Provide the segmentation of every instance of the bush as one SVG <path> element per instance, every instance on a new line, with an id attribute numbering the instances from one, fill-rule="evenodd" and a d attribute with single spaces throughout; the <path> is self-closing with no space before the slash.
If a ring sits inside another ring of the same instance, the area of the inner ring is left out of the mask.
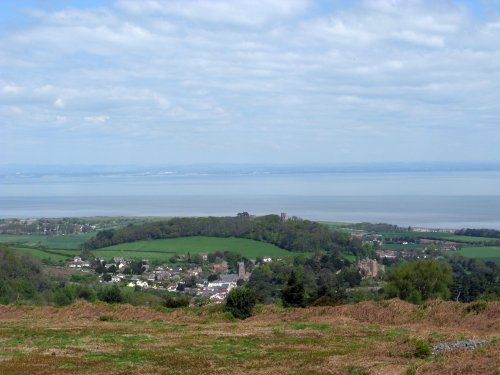
<path id="1" fill-rule="evenodd" d="M 252 310 L 255 305 L 257 301 L 257 295 L 253 290 L 239 287 L 233 289 L 229 292 L 224 310 L 224 311 L 231 312 L 234 317 L 240 319 L 245 319 L 251 316 Z"/>
<path id="2" fill-rule="evenodd" d="M 342 304 L 342 301 L 338 297 L 330 295 L 323 295 L 312 302 L 311 306 L 337 306 Z"/>
<path id="3" fill-rule="evenodd" d="M 83 299 L 87 301 L 92 302 L 96 300 L 96 293 L 94 289 L 92 287 L 79 285 L 76 289 L 76 298 L 78 298 Z"/>
<path id="4" fill-rule="evenodd" d="M 69 305 L 73 303 L 75 299 L 75 295 L 74 290 L 73 288 L 65 287 L 57 289 L 54 293 L 54 301 L 57 306 L 64 306 Z"/>
<path id="5" fill-rule="evenodd" d="M 99 320 L 104 322 L 108 321 L 112 321 L 116 320 L 113 316 L 107 315 L 101 315 L 99 318 Z"/>
<path id="6" fill-rule="evenodd" d="M 237 320 L 236 319 L 232 313 L 231 311 L 226 311 L 224 315 L 224 319 L 227 321 L 233 322 Z"/>
<path id="7" fill-rule="evenodd" d="M 418 305 L 428 299 L 435 298 L 441 298 L 445 299 L 449 297 L 450 293 L 448 286 L 452 283 L 451 269 L 449 265 L 444 263 L 440 263 L 434 260 L 417 260 L 419 261 L 408 263 L 404 263 L 392 269 L 387 275 L 387 281 L 386 290 L 389 298 L 396 297 Z"/>
<path id="8" fill-rule="evenodd" d="M 425 358 L 431 355 L 431 352 L 432 354 L 431 348 L 427 342 L 423 340 L 419 340 L 416 342 L 414 356 L 420 358 Z"/>
<path id="9" fill-rule="evenodd" d="M 485 301 L 477 301 L 470 304 L 465 309 L 466 313 L 472 313 L 479 314 L 480 312 L 485 310 L 487 306 L 487 302 Z"/>
<path id="10" fill-rule="evenodd" d="M 110 287 L 104 287 L 99 290 L 98 295 L 99 300 L 109 303 L 123 303 L 123 297 L 122 293 L 120 289 L 117 285 L 113 285 Z"/>
<path id="11" fill-rule="evenodd" d="M 163 300 L 163 305 L 168 308 L 178 308 L 185 307 L 189 306 L 189 302 L 190 302 L 188 298 L 173 298 L 169 296 L 168 296 Z"/>

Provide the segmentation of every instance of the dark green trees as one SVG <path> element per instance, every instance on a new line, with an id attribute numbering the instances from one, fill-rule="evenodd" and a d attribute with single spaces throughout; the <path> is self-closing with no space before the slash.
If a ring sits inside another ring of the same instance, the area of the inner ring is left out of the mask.
<path id="1" fill-rule="evenodd" d="M 252 310 L 255 305 L 257 301 L 257 295 L 253 290 L 240 287 L 232 289 L 229 293 L 227 298 L 226 303 L 224 310 L 231 312 L 233 316 L 239 319 L 245 319 L 251 316 Z"/>
<path id="2" fill-rule="evenodd" d="M 452 281 L 451 270 L 449 265 L 445 263 L 440 263 L 434 260 L 420 260 L 415 262 L 402 264 L 396 267 L 388 274 L 386 290 L 389 297 L 396 297 L 414 303 L 419 303 L 431 298 L 448 298 L 450 294 L 449 287 Z"/>
<path id="3" fill-rule="evenodd" d="M 305 289 L 303 281 L 299 280 L 295 272 L 296 271 L 292 271 L 289 278 L 286 286 L 282 291 L 282 299 L 284 307 L 303 307 L 306 305 L 305 294 Z"/>

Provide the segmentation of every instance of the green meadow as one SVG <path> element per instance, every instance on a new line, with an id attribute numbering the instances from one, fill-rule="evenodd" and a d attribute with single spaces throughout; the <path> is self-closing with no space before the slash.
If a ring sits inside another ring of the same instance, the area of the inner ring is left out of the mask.
<path id="1" fill-rule="evenodd" d="M 167 260 L 177 254 L 186 254 L 209 253 L 217 251 L 232 251 L 249 258 L 254 258 L 258 256 L 268 256 L 281 257 L 292 256 L 304 253 L 293 253 L 280 248 L 271 244 L 252 240 L 232 237 L 226 238 L 196 236 L 194 237 L 187 237 L 142 241 L 120 244 L 108 247 L 102 249 L 94 250 L 94 255 L 106 258 L 114 256 L 122 256 L 130 258 L 146 258 L 160 260 Z"/>
<path id="2" fill-rule="evenodd" d="M 464 247 L 459 251 L 457 253 L 463 256 L 471 258 L 476 258 L 484 261 L 491 260 L 500 263 L 500 246 L 484 246 L 482 247 Z"/>
<path id="3" fill-rule="evenodd" d="M 41 249 L 33 248 L 15 247 L 14 250 L 18 253 L 25 255 L 28 255 L 41 260 L 46 260 L 52 262 L 65 261 L 77 255 L 81 252 L 78 250 L 57 250 Z"/>
<path id="4" fill-rule="evenodd" d="M 383 233 L 383 238 L 404 238 L 423 238 L 440 240 L 445 241 L 450 241 L 466 243 L 483 243 L 500 242 L 500 239 L 496 238 L 478 237 L 458 235 L 450 233 L 428 232 L 412 232 L 389 232 Z"/>
<path id="5" fill-rule="evenodd" d="M 23 247 L 44 247 L 52 249 L 79 249 L 81 244 L 82 244 L 87 240 L 95 235 L 95 233 L 81 233 L 83 234 L 53 236 L 49 235 L 8 235 L 0 234 L 0 244 L 10 244 Z"/>

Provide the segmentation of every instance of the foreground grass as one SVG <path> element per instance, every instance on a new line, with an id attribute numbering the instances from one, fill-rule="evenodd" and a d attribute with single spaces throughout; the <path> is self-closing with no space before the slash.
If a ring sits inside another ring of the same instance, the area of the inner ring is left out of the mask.
<path id="1" fill-rule="evenodd" d="M 120 244 L 101 249 L 93 250 L 95 255 L 107 258 L 120 255 L 130 258 L 147 258 L 152 259 L 167 260 L 175 254 L 188 254 L 207 253 L 230 250 L 249 258 L 254 258 L 258 256 L 271 256 L 282 257 L 295 255 L 299 253 L 293 253 L 271 244 L 247 239 L 237 238 L 223 238 L 199 236 L 193 237 L 186 237 L 145 241 L 140 241 Z"/>
<path id="2" fill-rule="evenodd" d="M 80 304 L 60 309 L 44 307 L 39 308 L 0 306 L 0 374 L 202 374 L 243 374 L 254 373 L 277 374 L 402 374 L 416 369 L 418 374 L 445 373 L 494 373 L 499 364 L 500 345 L 497 341 L 473 352 L 457 351 L 433 357 L 419 358 L 415 355 L 416 344 L 420 339 L 430 343 L 473 336 L 495 338 L 499 333 L 498 319 L 499 305 L 490 305 L 477 315 L 465 314 L 463 305 L 445 303 L 421 309 L 399 301 L 378 303 L 370 302 L 352 306 L 284 310 L 273 306 L 258 307 L 255 316 L 243 322 L 226 322 L 220 307 L 193 308 L 162 312 L 140 307 L 93 304 Z M 468 367 L 473 363 L 477 372 Z"/>

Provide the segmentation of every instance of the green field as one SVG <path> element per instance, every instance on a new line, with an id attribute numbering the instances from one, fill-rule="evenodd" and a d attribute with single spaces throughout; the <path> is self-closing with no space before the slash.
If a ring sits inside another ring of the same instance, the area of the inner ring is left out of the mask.
<path id="1" fill-rule="evenodd" d="M 446 241 L 452 241 L 466 243 L 483 243 L 500 242 L 500 239 L 496 238 L 477 237 L 467 236 L 458 235 L 449 233 L 429 232 L 415 232 L 393 232 L 383 233 L 384 238 L 400 237 L 415 238 L 424 238 L 441 240 Z"/>
<path id="2" fill-rule="evenodd" d="M 29 255 L 35 258 L 42 260 L 47 260 L 52 262 L 57 261 L 65 261 L 79 254 L 79 250 L 50 250 L 30 248 L 18 247 L 13 248 L 15 252 L 25 255 Z"/>
<path id="3" fill-rule="evenodd" d="M 383 247 L 384 249 L 389 250 L 410 250 L 414 249 L 414 250 L 418 249 L 422 249 L 429 245 L 427 244 L 409 244 L 405 245 L 401 244 L 384 244 Z"/>
<path id="4" fill-rule="evenodd" d="M 490 260 L 500 263 L 500 247 L 496 246 L 485 246 L 483 247 L 465 247 L 460 250 L 457 253 L 465 257 L 473 258 L 477 258 L 483 260 L 483 261 Z"/>
<path id="5" fill-rule="evenodd" d="M 247 239 L 237 238 L 222 238 L 197 236 L 198 237 L 187 237 L 134 242 L 115 245 L 110 247 L 94 250 L 94 255 L 106 258 L 114 256 L 122 256 L 130 258 L 145 258 L 161 260 L 167 260 L 176 254 L 184 254 L 209 253 L 217 251 L 224 251 L 229 250 L 240 254 L 248 258 L 254 258 L 258 256 L 292 256 L 302 253 L 293 253 L 280 248 L 274 245 L 262 242 Z"/>
<path id="6" fill-rule="evenodd" d="M 79 249 L 80 245 L 87 240 L 95 235 L 95 233 L 81 233 L 83 234 L 69 235 L 60 235 L 56 236 L 42 235 L 0 235 L 0 243 L 28 247 L 45 247 L 53 249 Z"/>

